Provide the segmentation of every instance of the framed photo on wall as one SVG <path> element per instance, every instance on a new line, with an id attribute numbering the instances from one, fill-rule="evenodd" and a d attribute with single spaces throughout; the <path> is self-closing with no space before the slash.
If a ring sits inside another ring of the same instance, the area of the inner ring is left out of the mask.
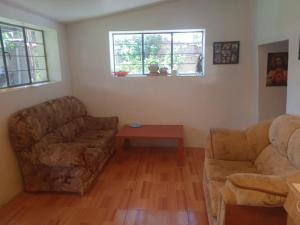
<path id="1" fill-rule="evenodd" d="M 299 61 L 300 59 L 300 37 L 299 39 L 299 43 L 298 56 Z"/>
<path id="2" fill-rule="evenodd" d="M 267 73 L 267 77 L 266 86 L 287 86 L 288 72 L 288 52 L 279 52 L 277 53 L 269 53 L 268 56 Z"/>
<path id="3" fill-rule="evenodd" d="M 238 41 L 232 41 L 230 42 L 214 42 L 213 47 L 213 64 L 238 64 L 239 62 L 239 58 L 240 42 Z"/>

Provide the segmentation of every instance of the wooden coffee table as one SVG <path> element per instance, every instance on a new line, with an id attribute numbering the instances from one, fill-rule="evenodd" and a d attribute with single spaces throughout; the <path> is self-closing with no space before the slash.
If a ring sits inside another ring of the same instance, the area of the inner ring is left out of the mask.
<path id="1" fill-rule="evenodd" d="M 116 147 L 118 152 L 122 151 L 124 144 L 125 140 L 132 139 L 167 139 L 176 140 L 177 144 L 177 148 L 178 162 L 183 165 L 184 157 L 184 126 L 182 125 L 143 125 L 139 128 L 132 128 L 127 125 L 126 125 L 121 128 L 116 136 Z"/>

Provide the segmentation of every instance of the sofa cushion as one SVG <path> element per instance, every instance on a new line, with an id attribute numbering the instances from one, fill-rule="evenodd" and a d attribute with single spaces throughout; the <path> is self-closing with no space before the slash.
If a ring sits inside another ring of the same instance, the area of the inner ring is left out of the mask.
<path id="1" fill-rule="evenodd" d="M 300 117 L 289 115 L 282 115 L 275 119 L 272 123 L 269 132 L 269 138 L 272 145 L 281 155 L 286 156 L 287 156 L 287 153 L 289 140 L 291 136 L 295 131 L 296 130 L 300 128 Z"/>
<path id="2" fill-rule="evenodd" d="M 210 133 L 212 150 L 212 154 L 213 158 L 217 158 L 217 159 L 237 161 L 247 160 L 251 160 L 251 151 L 250 151 L 247 139 L 246 133 L 243 131 L 223 129 L 211 129 Z"/>
<path id="3" fill-rule="evenodd" d="M 58 99 L 53 100 L 37 105 L 33 107 L 22 110 L 17 113 L 10 119 L 9 123 L 10 137 L 13 144 L 16 150 L 18 151 L 26 149 L 32 145 L 37 142 L 46 135 L 59 128 L 69 122 L 81 116 L 85 116 L 86 112 L 85 108 L 79 100 L 75 98 L 70 96 L 66 96 Z"/>
<path id="4" fill-rule="evenodd" d="M 230 161 L 220 160 L 210 159 L 206 159 L 205 162 L 205 167 L 204 167 L 206 175 L 208 180 L 221 181 L 226 181 L 226 177 L 232 174 L 239 173 L 256 173 L 257 171 L 255 166 L 252 162 L 240 161 Z"/>
<path id="5" fill-rule="evenodd" d="M 89 144 L 67 143 L 61 143 L 59 144 L 52 144 L 47 147 L 39 152 L 39 162 L 45 165 L 52 167 L 74 167 L 79 166 L 86 168 L 95 168 L 104 157 L 104 154 L 100 147 L 93 145 Z"/>
<path id="6" fill-rule="evenodd" d="M 84 132 L 74 139 L 74 142 L 79 143 L 91 143 L 102 147 L 106 147 L 107 146 L 114 141 L 115 133 L 116 135 L 116 130 L 89 130 Z M 107 148 L 103 148 L 104 152 L 106 149 Z"/>
<path id="7" fill-rule="evenodd" d="M 75 138 L 76 137 L 81 134 L 81 133 L 85 131 L 85 128 L 83 124 L 82 125 L 83 118 L 81 117 L 82 118 L 78 118 L 68 123 L 67 123 L 56 130 L 61 134 L 61 135 L 64 139 L 63 143 L 64 142 L 70 142 L 74 140 Z"/>
<path id="8" fill-rule="evenodd" d="M 298 169 L 300 169 L 300 129 L 297 129 L 291 136 L 289 141 L 287 154 L 288 156 L 288 158 L 293 165 L 294 166 Z"/>
<path id="9" fill-rule="evenodd" d="M 282 175 L 282 176 L 290 174 L 296 172 L 297 169 L 294 167 L 286 157 L 281 155 L 278 151 L 276 151 L 272 145 L 269 145 L 269 146 L 265 148 L 257 158 L 255 162 L 255 165 L 259 173 L 270 175 Z"/>
<path id="10" fill-rule="evenodd" d="M 268 146 L 270 144 L 268 135 L 270 126 L 272 121 L 270 120 L 266 120 L 268 121 L 263 121 L 250 127 L 247 129 L 246 130 L 247 140 L 251 151 L 250 153 L 252 154 L 251 159 L 254 161 L 264 148 Z"/>

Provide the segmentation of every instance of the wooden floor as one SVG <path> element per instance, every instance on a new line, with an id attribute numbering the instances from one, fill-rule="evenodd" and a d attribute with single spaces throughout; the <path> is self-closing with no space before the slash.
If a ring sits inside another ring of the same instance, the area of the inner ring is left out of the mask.
<path id="1" fill-rule="evenodd" d="M 187 149 L 185 165 L 180 168 L 177 163 L 175 151 L 166 149 L 145 149 L 131 149 L 124 153 L 115 155 L 107 165 L 103 172 L 99 177 L 95 185 L 88 193 L 83 196 L 68 194 L 36 194 L 22 193 L 6 206 L 0 209 L 0 225 L 208 225 L 206 212 L 202 189 L 202 168 L 204 157 L 203 151 L 196 149 Z"/>

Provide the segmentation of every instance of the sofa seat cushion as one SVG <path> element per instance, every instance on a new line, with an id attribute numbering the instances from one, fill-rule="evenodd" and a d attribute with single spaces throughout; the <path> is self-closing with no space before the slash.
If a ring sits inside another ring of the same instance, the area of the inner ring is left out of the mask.
<path id="1" fill-rule="evenodd" d="M 106 147 L 111 143 L 113 143 L 116 132 L 115 130 L 89 130 L 87 131 L 82 133 L 82 134 L 75 138 L 74 142 L 77 143 L 87 143 L 96 145 L 102 147 L 105 152 L 105 147 Z"/>
<path id="2" fill-rule="evenodd" d="M 82 167 L 90 170 L 94 170 L 97 166 L 105 157 L 104 153 L 99 146 L 89 144 L 67 143 L 61 143 L 59 144 L 51 144 L 46 148 L 42 149 L 39 153 L 39 162 L 44 165 L 52 167 Z"/>
<path id="3" fill-rule="evenodd" d="M 242 161 L 230 161 L 220 160 L 210 159 L 206 159 L 205 162 L 205 172 L 208 180 L 221 181 L 225 182 L 227 176 L 237 173 L 257 173 L 256 167 L 255 166 L 252 162 Z"/>

